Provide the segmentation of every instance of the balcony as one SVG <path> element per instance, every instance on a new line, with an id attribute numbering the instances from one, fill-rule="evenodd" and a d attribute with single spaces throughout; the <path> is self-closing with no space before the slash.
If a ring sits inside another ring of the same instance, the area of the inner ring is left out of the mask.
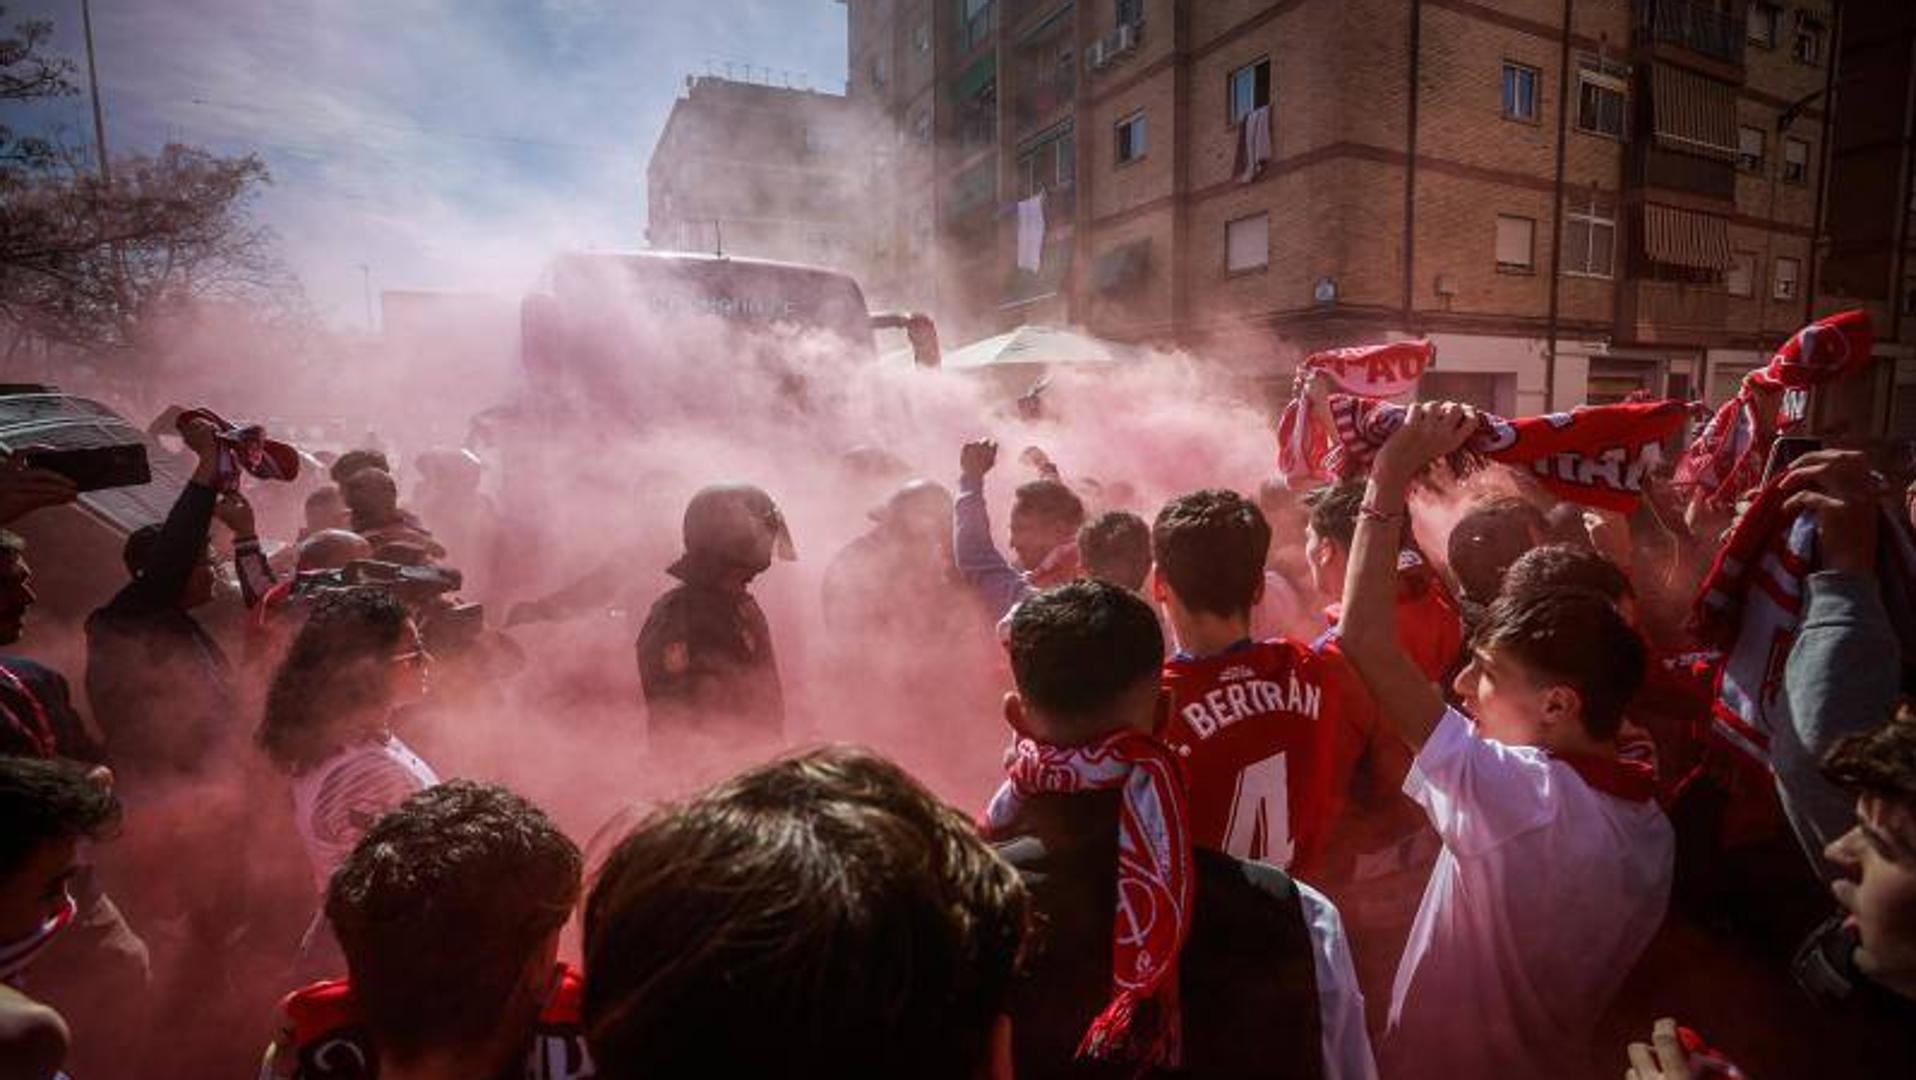
<path id="1" fill-rule="evenodd" d="M 1070 103 L 1076 92 L 1076 72 L 1075 65 L 1035 76 L 1028 82 L 1028 88 L 1016 98 L 1013 109 L 1015 122 L 1021 130 L 1033 127 L 1050 118 L 1061 108 Z"/>
<path id="2" fill-rule="evenodd" d="M 1056 295 L 1061 291 L 1068 273 L 1073 254 L 1073 242 L 1068 238 L 1047 242 L 1043 247 L 1040 263 L 1040 270 L 1034 273 L 1014 267 L 1009 271 L 1000 295 L 1001 308 L 1018 305 Z"/>
<path id="3" fill-rule="evenodd" d="M 1636 279 L 1622 289 L 1624 324 L 1641 329 L 1651 329 L 1653 338 L 1706 330 L 1720 335 L 1729 325 L 1729 296 L 1720 283 L 1688 283 L 1642 279 Z"/>
<path id="4" fill-rule="evenodd" d="M 1631 147 L 1631 178 L 1637 186 L 1667 190 L 1734 202 L 1736 191 L 1735 163 L 1663 149 L 1646 141 L 1639 141 Z"/>
<path id="5" fill-rule="evenodd" d="M 1745 41 L 1745 22 L 1743 18 L 1690 0 L 1636 0 L 1636 37 L 1639 42 L 1653 42 L 1678 46 L 1700 55 L 1739 67 L 1743 65 Z"/>

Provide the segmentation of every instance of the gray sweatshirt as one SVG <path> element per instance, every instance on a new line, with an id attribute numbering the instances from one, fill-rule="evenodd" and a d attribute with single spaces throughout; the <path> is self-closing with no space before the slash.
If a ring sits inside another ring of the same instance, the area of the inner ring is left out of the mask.
<path id="1" fill-rule="evenodd" d="M 1823 756 L 1842 736 L 1872 730 L 1887 719 L 1899 686 L 1899 646 L 1875 577 L 1821 570 L 1808 576 L 1805 614 L 1786 664 L 1783 696 L 1771 734 L 1770 757 L 1784 807 L 1812 865 L 1827 877 L 1830 871 L 1822 853 L 1825 846 L 1854 825 L 1854 797 L 1823 779 L 1818 767 Z"/>

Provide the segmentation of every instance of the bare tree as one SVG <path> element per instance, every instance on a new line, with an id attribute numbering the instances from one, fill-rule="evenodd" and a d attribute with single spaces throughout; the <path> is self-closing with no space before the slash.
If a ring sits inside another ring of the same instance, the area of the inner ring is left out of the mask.
<path id="1" fill-rule="evenodd" d="M 16 104 L 71 95 L 77 92 L 71 77 L 76 69 L 72 58 L 49 55 L 45 49 L 52 32 L 52 23 L 42 20 L 15 22 L 7 36 L 0 37 L 0 104 Z M 55 145 L 43 136 L 19 136 L 5 124 L 0 122 L 0 193 L 25 171 L 50 166 L 55 158 Z M 0 19 L 4 19 L 7 9 L 0 5 Z"/>

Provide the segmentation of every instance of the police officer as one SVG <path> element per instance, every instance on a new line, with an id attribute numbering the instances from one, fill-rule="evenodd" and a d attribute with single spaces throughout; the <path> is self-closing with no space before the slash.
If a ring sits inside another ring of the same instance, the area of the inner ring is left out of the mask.
<path id="1" fill-rule="evenodd" d="M 684 555 L 667 570 L 681 582 L 653 604 L 636 643 L 638 665 L 653 736 L 671 738 L 699 732 L 776 740 L 781 736 L 784 710 L 780 681 L 766 617 L 746 587 L 777 558 L 795 559 L 791 536 L 775 503 L 762 488 L 739 484 L 704 487 L 688 503 L 683 522 Z"/>

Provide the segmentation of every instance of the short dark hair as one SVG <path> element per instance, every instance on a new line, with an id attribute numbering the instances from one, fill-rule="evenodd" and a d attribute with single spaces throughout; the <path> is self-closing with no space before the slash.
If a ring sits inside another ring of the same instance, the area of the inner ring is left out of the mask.
<path id="1" fill-rule="evenodd" d="M 1447 562 L 1465 598 L 1480 603 L 1491 603 L 1501 590 L 1504 574 L 1515 561 L 1538 543 L 1548 527 L 1541 513 L 1523 500 L 1512 498 L 1496 498 L 1477 504 L 1462 517 L 1449 535 Z"/>
<path id="2" fill-rule="evenodd" d="M 763 765 L 645 820 L 613 850 L 597 876 L 584 911 L 585 1017 L 589 1046 L 602 1078 L 719 1075 L 971 1078 L 986 1059 L 992 1027 L 1004 1011 L 1027 929 L 1029 898 L 1019 876 L 982 841 L 967 818 L 941 803 L 900 767 L 865 750 L 828 747 Z M 741 1016 L 751 1021 L 745 1035 L 723 1036 Z"/>
<path id="3" fill-rule="evenodd" d="M 1153 554 L 1161 577 L 1183 605 L 1193 611 L 1229 617 L 1250 611 L 1262 582 L 1272 536 L 1270 527 L 1259 507 L 1236 492 L 1220 489 L 1204 489 L 1175 497 L 1161 509 L 1152 527 Z"/>
<path id="4" fill-rule="evenodd" d="M 1595 740 L 1613 738 L 1620 728 L 1626 706 L 1643 681 L 1647 654 L 1641 637 L 1624 622 L 1609 598 L 1589 589 L 1557 588 L 1506 595 L 1496 600 L 1489 608 L 1473 640 L 1474 649 L 1494 651 L 1517 662 L 1536 681 L 1552 685 L 1568 685 L 1579 693 L 1583 727 Z"/>
<path id="5" fill-rule="evenodd" d="M 329 468 L 329 476 L 335 485 L 343 485 L 345 481 L 353 475 L 367 468 L 375 468 L 390 473 L 391 467 L 389 460 L 383 452 L 375 449 L 354 449 L 341 454 Z"/>
<path id="6" fill-rule="evenodd" d="M 1086 514 L 1084 504 L 1077 494 L 1059 480 L 1039 479 L 1020 485 L 1014 492 L 1014 509 L 1066 524 L 1074 530 L 1083 524 Z"/>
<path id="7" fill-rule="evenodd" d="M 1020 602 L 1011 615 L 1008 648 L 1015 684 L 1022 699 L 1050 716 L 1065 720 L 1094 720 L 1142 681 L 1156 679 L 1163 662 L 1163 632 L 1151 608 L 1131 593 L 1106 582 L 1080 580 L 1038 593 Z M 1079 741 L 1088 741 L 1104 732 L 1086 727 Z"/>
<path id="8" fill-rule="evenodd" d="M 376 1044 L 403 1062 L 429 1049 L 473 1044 L 490 1037 L 528 962 L 551 933 L 565 922 L 580 893 L 582 860 L 578 848 L 538 807 L 503 787 L 457 779 L 417 793 L 374 823 L 331 877 L 324 908 L 344 953 L 355 998 Z"/>
<path id="9" fill-rule="evenodd" d="M 1591 548 L 1571 543 L 1553 543 L 1529 550 L 1512 563 L 1503 578 L 1501 593 L 1508 595 L 1529 593 L 1562 588 L 1586 589 L 1602 594 L 1614 604 L 1633 594 L 1632 586 L 1626 573 L 1609 559 Z"/>
<path id="10" fill-rule="evenodd" d="M 121 805 L 111 790 L 89 780 L 87 766 L 62 759 L 46 759 L 18 756 L 0 756 L 0 820 L 7 824 L 0 832 L 0 881 L 10 880 L 44 844 L 70 838 L 102 839 L 112 834 L 120 822 Z"/>
<path id="11" fill-rule="evenodd" d="M 1859 794 L 1865 794 L 1899 803 L 1916 805 L 1916 710 L 1905 700 L 1887 722 L 1872 730 L 1847 736 L 1838 741 L 1823 758 L 1822 771 L 1831 782 Z"/>
<path id="12" fill-rule="evenodd" d="M 1117 510 L 1104 513 L 1086 523 L 1078 530 L 1077 541 L 1086 575 L 1134 591 L 1141 589 L 1151 568 L 1153 559 L 1151 528 L 1141 517 L 1128 511 Z"/>
<path id="13" fill-rule="evenodd" d="M 1353 543 L 1359 508 L 1362 504 L 1366 488 L 1365 481 L 1357 480 L 1319 487 L 1307 493 L 1302 501 L 1309 509 L 1309 528 L 1318 536 L 1348 550 Z"/>

